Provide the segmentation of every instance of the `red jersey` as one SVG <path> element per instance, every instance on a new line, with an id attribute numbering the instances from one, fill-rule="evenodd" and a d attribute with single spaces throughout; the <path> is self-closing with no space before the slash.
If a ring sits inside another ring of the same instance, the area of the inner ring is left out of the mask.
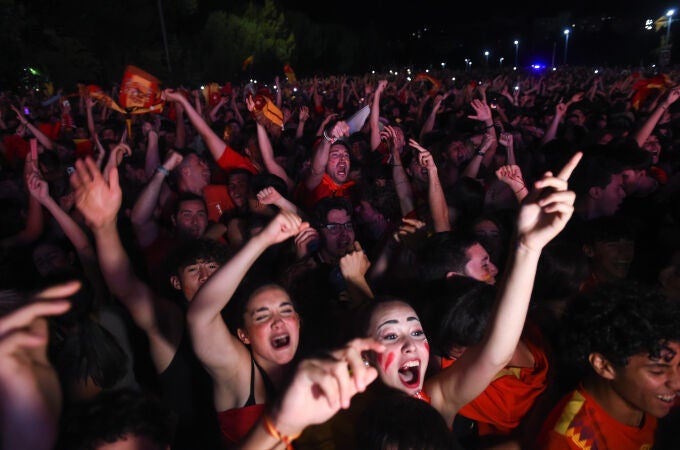
<path id="1" fill-rule="evenodd" d="M 477 421 L 480 435 L 508 435 L 518 426 L 534 404 L 539 395 L 544 392 L 547 386 L 548 360 L 542 348 L 535 342 L 541 342 L 539 336 L 522 340 L 531 353 L 534 359 L 534 367 L 517 367 L 507 366 L 496 375 L 494 379 L 480 395 L 461 409 L 458 413 L 468 418 Z M 442 367 L 447 367 L 453 363 L 442 358 Z"/>
<path id="2" fill-rule="evenodd" d="M 339 185 L 334 182 L 327 173 L 324 173 L 322 180 L 316 188 L 310 191 L 306 187 L 303 182 L 297 188 L 294 196 L 303 209 L 312 209 L 317 202 L 323 198 L 330 197 L 336 197 L 345 198 L 351 201 L 353 197 L 353 192 L 355 185 L 355 181 L 351 180 Z"/>
<path id="3" fill-rule="evenodd" d="M 543 426 L 537 442 L 537 448 L 544 450 L 648 450 L 652 448 L 657 424 L 655 417 L 645 414 L 642 427 L 628 426 L 614 419 L 581 387 L 566 395 L 552 410 Z"/>

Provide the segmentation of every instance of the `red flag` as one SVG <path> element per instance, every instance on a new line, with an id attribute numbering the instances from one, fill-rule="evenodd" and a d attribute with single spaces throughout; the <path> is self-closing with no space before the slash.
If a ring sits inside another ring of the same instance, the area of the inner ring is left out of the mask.
<path id="1" fill-rule="evenodd" d="M 421 72 L 414 77 L 414 81 L 428 81 L 432 84 L 432 88 L 428 91 L 428 95 L 432 95 L 436 94 L 439 90 L 441 86 L 441 82 L 428 74 L 423 72 Z"/>
<path id="2" fill-rule="evenodd" d="M 637 110 L 648 96 L 650 95 L 652 90 L 657 89 L 663 89 L 675 85 L 668 75 L 664 74 L 660 74 L 648 79 L 639 79 L 633 86 L 634 95 L 631 99 L 632 107 Z"/>
<path id="3" fill-rule="evenodd" d="M 163 103 L 161 99 L 160 81 L 152 75 L 132 65 L 127 65 L 121 85 L 121 89 L 119 101 L 121 107 L 131 114 L 141 114 L 149 112 L 161 112 L 163 107 Z"/>

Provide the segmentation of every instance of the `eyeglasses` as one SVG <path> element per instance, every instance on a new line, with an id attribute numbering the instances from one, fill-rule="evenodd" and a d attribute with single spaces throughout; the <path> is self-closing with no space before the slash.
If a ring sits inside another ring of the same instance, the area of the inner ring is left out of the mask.
<path id="1" fill-rule="evenodd" d="M 344 223 L 329 223 L 323 226 L 328 230 L 328 232 L 331 234 L 335 235 L 340 233 L 340 232 L 343 228 L 347 231 L 353 231 L 353 226 L 352 222 L 348 222 Z"/>

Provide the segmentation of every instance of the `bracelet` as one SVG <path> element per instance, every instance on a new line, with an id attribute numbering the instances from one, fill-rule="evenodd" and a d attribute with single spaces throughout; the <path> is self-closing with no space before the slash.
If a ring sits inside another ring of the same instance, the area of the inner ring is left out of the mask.
<path id="1" fill-rule="evenodd" d="M 490 124 L 492 125 L 485 126 L 485 129 L 489 129 L 494 127 L 494 124 Z"/>
<path id="2" fill-rule="evenodd" d="M 485 152 L 481 151 L 482 150 L 477 150 L 475 153 L 475 155 L 480 156 L 485 156 Z"/>
<path id="3" fill-rule="evenodd" d="M 522 186 L 518 191 L 514 191 L 515 194 L 517 194 L 523 191 L 524 190 L 529 190 L 525 187 L 527 186 Z"/>
<path id="4" fill-rule="evenodd" d="M 269 435 L 282 442 L 286 445 L 287 450 L 293 450 L 292 441 L 298 438 L 302 434 L 300 433 L 293 436 L 286 436 L 282 434 L 277 430 L 272 422 L 270 417 L 268 413 L 263 414 L 263 420 L 265 428 Z"/>
<path id="5" fill-rule="evenodd" d="M 156 169 L 156 171 L 164 175 L 164 177 L 168 177 L 170 175 L 170 171 L 161 165 L 159 165 Z"/>
<path id="6" fill-rule="evenodd" d="M 324 129 L 323 135 L 324 139 L 331 144 L 335 143 L 335 142 L 337 139 L 333 137 L 330 137 L 328 136 L 326 131 Z"/>

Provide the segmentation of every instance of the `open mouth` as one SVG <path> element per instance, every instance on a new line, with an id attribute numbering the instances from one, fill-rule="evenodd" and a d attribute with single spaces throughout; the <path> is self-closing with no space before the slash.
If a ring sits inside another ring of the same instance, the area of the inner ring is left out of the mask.
<path id="1" fill-rule="evenodd" d="M 337 171 L 338 175 L 342 175 L 343 176 L 347 174 L 347 169 L 346 165 L 342 164 L 339 164 L 337 167 Z"/>
<path id="2" fill-rule="evenodd" d="M 403 385 L 409 389 L 419 388 L 420 382 L 420 361 L 416 360 L 412 360 L 405 363 L 398 369 L 399 378 Z"/>
<path id="3" fill-rule="evenodd" d="M 657 395 L 657 398 L 665 403 L 670 404 L 672 404 L 674 401 L 676 397 L 676 395 L 675 394 L 672 394 L 668 395 Z"/>
<path id="4" fill-rule="evenodd" d="M 286 347 L 290 344 L 290 336 L 288 335 L 281 335 L 283 336 L 278 336 L 273 338 L 271 342 L 272 346 L 276 349 L 278 349 Z"/>

